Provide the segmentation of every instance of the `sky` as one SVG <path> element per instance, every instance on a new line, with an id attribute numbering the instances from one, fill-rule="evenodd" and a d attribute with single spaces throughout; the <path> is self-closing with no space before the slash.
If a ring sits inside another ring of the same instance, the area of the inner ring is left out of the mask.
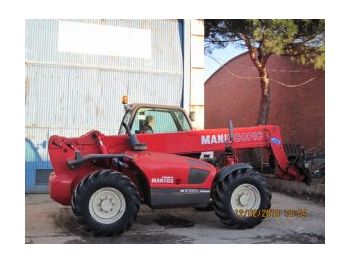
<path id="1" fill-rule="evenodd" d="M 246 50 L 236 46 L 232 45 L 228 45 L 228 46 L 222 49 L 215 49 L 212 53 L 212 54 L 207 55 L 206 53 L 205 57 L 205 81 L 218 69 L 229 60 L 246 51 Z M 212 56 L 215 60 L 211 59 Z M 220 64 L 217 62 L 219 60 Z"/>

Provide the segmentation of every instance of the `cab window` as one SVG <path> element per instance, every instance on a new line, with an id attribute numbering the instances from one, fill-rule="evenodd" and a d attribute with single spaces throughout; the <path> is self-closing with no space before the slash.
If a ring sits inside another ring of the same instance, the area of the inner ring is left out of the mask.
<path id="1" fill-rule="evenodd" d="M 131 132 L 136 134 L 141 133 L 163 133 L 183 131 L 190 130 L 191 128 L 186 117 L 185 116 L 182 111 L 176 110 L 149 108 L 139 108 L 136 113 L 131 127 Z"/>

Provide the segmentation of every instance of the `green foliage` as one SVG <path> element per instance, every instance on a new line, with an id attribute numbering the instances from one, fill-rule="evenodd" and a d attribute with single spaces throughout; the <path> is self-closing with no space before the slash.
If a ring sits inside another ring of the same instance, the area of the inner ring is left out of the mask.
<path id="1" fill-rule="evenodd" d="M 205 20 L 206 52 L 210 52 L 215 48 L 223 48 L 230 44 L 235 44 L 241 46 L 246 47 L 253 56 L 253 61 L 258 68 L 264 67 L 268 58 L 272 54 L 289 56 L 295 61 L 302 64 L 313 64 L 315 68 L 324 69 L 325 59 L 325 36 L 324 32 L 325 20 L 315 19 L 302 20 L 300 19 L 237 19 L 235 20 Z"/>

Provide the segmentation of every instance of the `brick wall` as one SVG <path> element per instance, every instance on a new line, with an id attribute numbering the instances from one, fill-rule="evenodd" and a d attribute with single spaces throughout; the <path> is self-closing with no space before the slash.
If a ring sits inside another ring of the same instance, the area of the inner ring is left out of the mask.
<path id="1" fill-rule="evenodd" d="M 315 76 L 315 80 L 299 87 L 285 87 L 275 83 L 270 83 L 271 87 L 271 101 L 269 119 L 268 123 L 280 126 L 284 141 L 303 144 L 306 148 L 315 146 L 320 143 L 324 146 L 325 132 L 325 76 L 323 71 L 316 70 L 311 66 L 303 66 L 292 63 L 288 57 L 271 56 L 267 65 L 270 77 L 287 84 L 296 84 L 301 83 Z M 258 79 L 237 79 L 224 69 L 228 68 L 231 72 L 240 76 L 258 76 L 257 71 L 251 61 L 248 54 L 244 54 L 233 59 L 227 63 L 207 80 L 205 84 L 205 128 L 214 128 L 227 127 L 227 119 L 232 119 L 235 126 L 243 127 L 255 125 L 260 99 L 260 89 Z"/>

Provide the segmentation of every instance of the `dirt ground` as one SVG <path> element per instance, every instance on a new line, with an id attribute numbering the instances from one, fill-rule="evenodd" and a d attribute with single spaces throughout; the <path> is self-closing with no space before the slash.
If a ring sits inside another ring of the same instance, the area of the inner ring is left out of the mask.
<path id="1" fill-rule="evenodd" d="M 271 208 L 281 210 L 281 216 L 267 218 L 259 225 L 252 229 L 242 230 L 230 229 L 221 224 L 213 211 L 208 212 L 198 211 L 190 208 L 153 210 L 146 206 L 142 206 L 137 219 L 130 229 L 120 236 L 108 237 L 96 237 L 88 235 L 80 229 L 73 219 L 73 215 L 69 207 L 65 207 L 52 201 L 47 194 L 39 194 L 25 195 L 25 243 L 29 244 L 44 243 L 126 243 L 134 244 L 189 243 L 315 243 L 325 243 L 325 209 L 323 204 L 310 200 L 285 195 L 281 193 L 273 192 Z M 307 217 L 287 217 L 284 213 L 286 209 L 295 210 L 302 209 L 307 212 Z"/>

